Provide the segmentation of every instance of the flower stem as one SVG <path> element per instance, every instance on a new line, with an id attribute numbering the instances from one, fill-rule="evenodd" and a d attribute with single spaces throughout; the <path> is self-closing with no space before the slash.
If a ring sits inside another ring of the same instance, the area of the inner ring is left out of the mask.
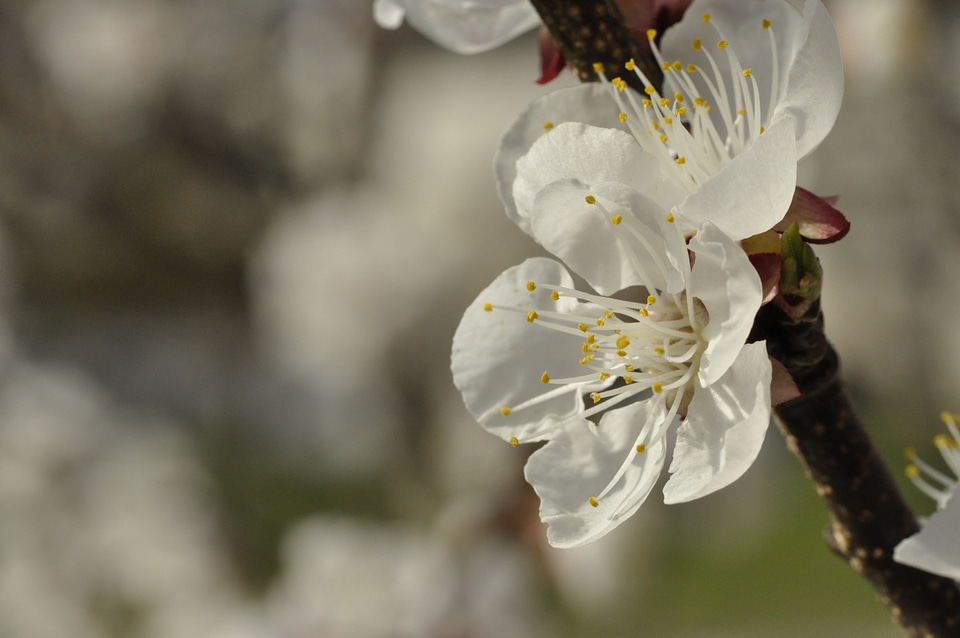
<path id="1" fill-rule="evenodd" d="M 954 581 L 893 562 L 893 548 L 903 539 L 919 531 L 919 525 L 857 415 L 840 375 L 838 355 L 825 338 L 819 300 L 803 304 L 802 315 L 793 315 L 790 303 L 780 299 L 762 308 L 758 316 L 754 336 L 767 339 L 769 353 L 788 367 L 802 395 L 775 408 L 776 419 L 787 439 L 789 448 L 802 460 L 810 477 L 827 506 L 831 521 L 824 535 L 829 547 L 869 581 L 909 636 L 922 637 L 960 636 L 960 594 Z"/>
<path id="2" fill-rule="evenodd" d="M 637 90 L 643 90 L 643 85 L 634 73 L 625 71 L 624 64 L 632 57 L 636 64 L 657 87 L 662 82 L 662 72 L 653 57 L 648 45 L 640 43 L 628 27 L 620 10 L 614 0 L 531 0 L 565 59 L 582 82 L 598 81 L 594 63 L 602 63 L 607 77 L 621 76 Z"/>

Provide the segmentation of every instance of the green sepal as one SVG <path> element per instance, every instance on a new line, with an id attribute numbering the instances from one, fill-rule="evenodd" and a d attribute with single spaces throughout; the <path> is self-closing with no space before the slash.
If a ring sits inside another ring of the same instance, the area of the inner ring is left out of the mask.
<path id="1" fill-rule="evenodd" d="M 822 271 L 813 249 L 801 237 L 798 224 L 794 222 L 784 232 L 781 237 L 781 253 L 783 260 L 783 265 L 780 284 L 780 293 L 785 296 L 792 296 L 810 300 L 818 298 L 820 294 Z"/>

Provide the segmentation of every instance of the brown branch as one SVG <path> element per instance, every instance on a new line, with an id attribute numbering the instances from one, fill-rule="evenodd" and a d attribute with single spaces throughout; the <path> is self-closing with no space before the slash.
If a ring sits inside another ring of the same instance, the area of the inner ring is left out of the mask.
<path id="1" fill-rule="evenodd" d="M 636 89 L 643 90 L 643 85 L 634 73 L 625 71 L 624 64 L 632 58 L 654 85 L 659 86 L 662 80 L 662 73 L 645 42 L 641 44 L 633 35 L 616 3 L 612 0 L 573 1 L 567 0 L 531 0 L 565 59 L 582 82 L 598 81 L 594 63 L 601 63 L 608 78 L 620 76 Z"/>
<path id="2" fill-rule="evenodd" d="M 960 593 L 953 581 L 896 563 L 892 557 L 894 547 L 902 540 L 920 530 L 917 521 L 859 419 L 840 376 L 838 357 L 823 333 L 823 319 L 818 300 L 808 305 L 800 317 L 792 317 L 790 304 L 781 300 L 764 307 L 758 315 L 754 336 L 767 339 L 768 351 L 788 368 L 801 390 L 801 396 L 775 408 L 776 419 L 787 438 L 789 447 L 804 463 L 809 477 L 827 506 L 831 522 L 825 534 L 829 546 L 870 582 L 910 637 L 955 637 L 960 635 Z"/>

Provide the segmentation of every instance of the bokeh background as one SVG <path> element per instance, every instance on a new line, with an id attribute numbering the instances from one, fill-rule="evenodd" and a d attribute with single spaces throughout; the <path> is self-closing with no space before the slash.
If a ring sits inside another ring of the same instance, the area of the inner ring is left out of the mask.
<path id="1" fill-rule="evenodd" d="M 559 552 L 546 546 L 535 497 L 521 478 L 525 454 L 482 432 L 465 411 L 448 375 L 448 346 L 462 310 L 499 271 L 541 251 L 503 216 L 490 168 L 498 137 L 529 100 L 555 87 L 538 87 L 534 35 L 469 59 L 443 51 L 405 28 L 390 33 L 374 27 L 368 2 L 341 0 L 6 0 L 0 4 L 0 638 L 401 638 L 845 636 L 900 636 L 868 586 L 824 548 L 824 509 L 774 427 L 755 467 L 735 485 L 694 504 L 666 507 L 655 496 L 632 520 L 590 547 Z M 801 168 L 801 184 L 821 194 L 836 194 L 854 229 L 843 242 L 817 250 L 825 265 L 827 328 L 883 454 L 899 476 L 906 444 L 933 461 L 940 409 L 960 410 L 960 150 L 960 14 L 949 1 L 828 1 L 844 47 L 848 93 L 835 132 Z M 907 484 L 904 490 L 922 513 L 934 509 Z"/>

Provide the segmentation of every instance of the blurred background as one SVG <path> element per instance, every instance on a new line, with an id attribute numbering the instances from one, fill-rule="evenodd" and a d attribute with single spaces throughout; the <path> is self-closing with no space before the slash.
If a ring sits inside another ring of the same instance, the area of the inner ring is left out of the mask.
<path id="1" fill-rule="evenodd" d="M 449 343 L 463 309 L 501 270 L 541 251 L 505 218 L 495 192 L 491 163 L 499 135 L 531 99 L 573 79 L 539 88 L 534 34 L 479 57 L 460 57 L 439 49 L 405 27 L 391 33 L 374 27 L 369 3 L 352 0 L 10 0 L 0 3 L 0 638 L 383 638 L 899 636 L 870 589 L 823 545 L 825 511 L 774 427 L 755 467 L 732 487 L 689 505 L 666 507 L 655 497 L 631 520 L 591 547 L 560 551 L 547 547 L 534 496 L 521 477 L 525 454 L 482 432 L 465 411 L 448 373 Z M 834 133 L 801 168 L 801 184 L 823 195 L 837 194 L 853 229 L 844 241 L 817 250 L 825 266 L 827 328 L 884 457 L 899 477 L 907 444 L 933 462 L 941 409 L 960 411 L 960 213 L 960 14 L 951 2 L 834 0 L 827 4 L 838 25 L 845 58 L 848 93 Z M 907 497 L 925 514 L 934 507 L 904 481 Z"/>

